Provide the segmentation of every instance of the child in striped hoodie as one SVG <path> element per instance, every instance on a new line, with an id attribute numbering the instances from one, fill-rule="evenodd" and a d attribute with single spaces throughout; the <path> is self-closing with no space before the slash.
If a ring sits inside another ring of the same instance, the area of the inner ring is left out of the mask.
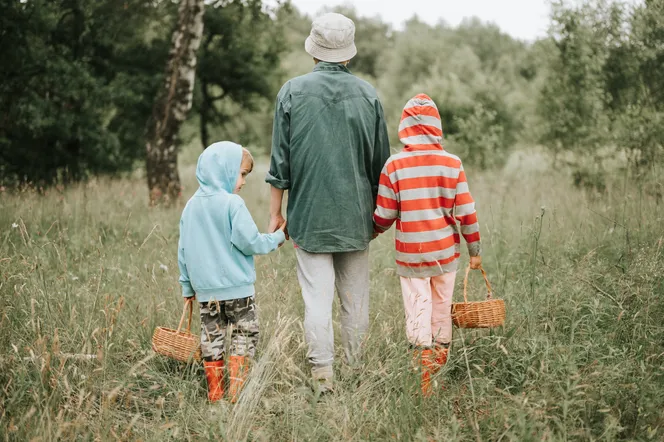
<path id="1" fill-rule="evenodd" d="M 474 201 L 470 193 L 461 161 L 458 157 L 445 151 L 442 145 L 443 135 L 440 116 L 434 101 L 426 95 L 420 94 L 409 100 L 403 111 L 398 135 L 406 148 L 389 158 L 382 171 L 374 218 L 375 234 L 384 233 L 396 220 L 396 260 L 406 314 L 406 332 L 422 370 L 421 388 L 424 395 L 431 394 L 431 378 L 446 362 L 452 335 L 451 311 L 453 290 L 460 251 L 460 232 L 467 244 L 471 268 L 481 268 L 480 234 Z"/>

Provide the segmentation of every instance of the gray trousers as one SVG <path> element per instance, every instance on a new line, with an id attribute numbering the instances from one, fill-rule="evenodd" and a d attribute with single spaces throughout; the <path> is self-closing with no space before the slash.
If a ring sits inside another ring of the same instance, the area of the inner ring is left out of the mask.
<path id="1" fill-rule="evenodd" d="M 335 288 L 339 297 L 342 340 L 347 361 L 353 365 L 359 360 L 362 341 L 367 331 L 369 319 L 369 250 L 327 254 L 310 253 L 298 248 L 296 252 L 297 258 L 297 272 L 305 307 L 304 319 L 305 337 L 308 347 L 308 356 L 315 377 L 317 372 L 321 377 L 331 377 L 334 354 L 334 338 L 332 320 L 332 310 Z"/>

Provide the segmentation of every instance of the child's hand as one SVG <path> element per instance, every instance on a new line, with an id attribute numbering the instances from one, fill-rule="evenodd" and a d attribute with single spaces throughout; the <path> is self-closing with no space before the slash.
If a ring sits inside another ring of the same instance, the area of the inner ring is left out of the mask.
<path id="1" fill-rule="evenodd" d="M 192 302 L 196 300 L 196 295 L 194 294 L 193 296 L 189 297 L 185 297 L 184 300 L 185 304 L 187 302 Z"/>
<path id="2" fill-rule="evenodd" d="M 482 268 L 482 260 L 481 256 L 473 256 L 475 257 L 470 257 L 470 268 L 474 270 L 477 270 Z"/>
<path id="3" fill-rule="evenodd" d="M 375 222 L 373 224 L 373 231 L 372 240 L 377 238 L 380 235 L 381 231 L 382 230 L 379 230 Z"/>
<path id="4" fill-rule="evenodd" d="M 282 224 L 279 226 L 278 230 L 281 230 L 285 235 L 285 239 L 288 240 L 289 238 L 289 237 L 287 229 L 287 222 L 285 219 Z M 280 247 L 285 243 L 283 242 L 278 246 Z"/>

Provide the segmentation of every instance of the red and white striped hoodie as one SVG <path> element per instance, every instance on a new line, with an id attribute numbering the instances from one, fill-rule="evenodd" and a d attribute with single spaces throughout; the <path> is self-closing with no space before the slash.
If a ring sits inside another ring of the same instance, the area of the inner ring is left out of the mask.
<path id="1" fill-rule="evenodd" d="M 481 254 L 479 226 L 474 201 L 470 193 L 461 161 L 458 157 L 445 151 L 442 145 L 443 135 L 440 116 L 434 101 L 426 95 L 420 94 L 409 100 L 404 108 L 399 129 L 400 140 L 405 146 L 402 152 L 390 157 L 384 167 L 381 175 L 376 209 L 374 215 L 375 230 L 379 233 L 386 231 L 396 220 L 396 260 L 399 275 L 407 277 L 429 277 L 456 271 L 460 250 L 459 221 L 460 231 L 467 244 L 470 257 Z"/>

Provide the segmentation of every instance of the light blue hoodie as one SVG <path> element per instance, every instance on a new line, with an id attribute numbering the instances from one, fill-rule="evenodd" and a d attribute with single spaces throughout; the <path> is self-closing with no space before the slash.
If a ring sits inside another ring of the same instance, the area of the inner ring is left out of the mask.
<path id="1" fill-rule="evenodd" d="M 285 239 L 284 233 L 279 230 L 272 234 L 260 234 L 242 198 L 233 193 L 240 171 L 242 155 L 242 147 L 232 142 L 219 142 L 211 145 L 200 155 L 196 171 L 199 188 L 187 204 L 181 216 L 178 252 L 178 262 L 181 275 L 179 279 L 184 297 L 197 296 L 198 302 L 220 301 L 244 298 L 253 296 L 256 277 L 253 255 L 266 254 L 276 249 Z"/>

